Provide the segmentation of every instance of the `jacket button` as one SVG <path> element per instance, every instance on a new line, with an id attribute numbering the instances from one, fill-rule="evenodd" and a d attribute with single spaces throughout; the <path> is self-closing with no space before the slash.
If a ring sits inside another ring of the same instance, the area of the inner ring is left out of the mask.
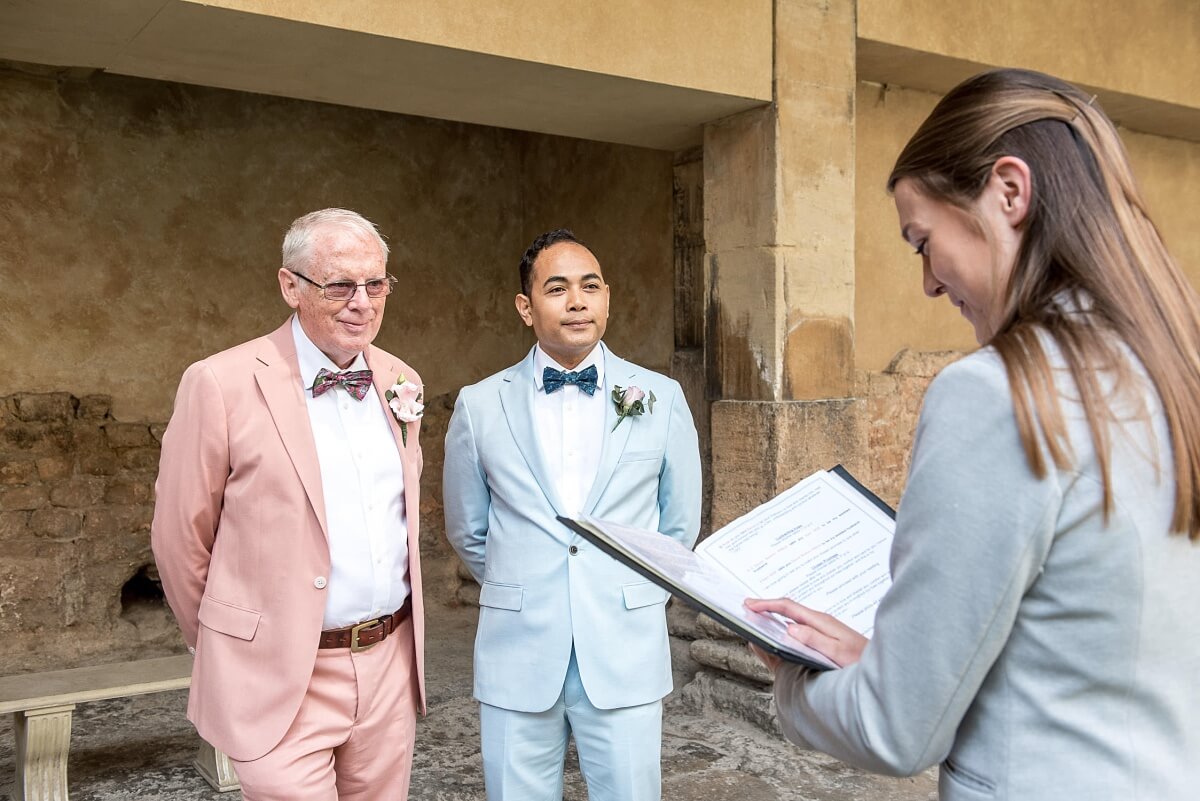
<path id="1" fill-rule="evenodd" d="M 327 580 L 324 576 L 319 576 L 314 579 L 313 584 L 315 588 L 320 589 L 324 589 L 327 585 Z"/>
<path id="2" fill-rule="evenodd" d="M 576 555 L 578 552 L 578 547 L 573 545 L 569 547 L 569 554 L 572 555 Z"/>

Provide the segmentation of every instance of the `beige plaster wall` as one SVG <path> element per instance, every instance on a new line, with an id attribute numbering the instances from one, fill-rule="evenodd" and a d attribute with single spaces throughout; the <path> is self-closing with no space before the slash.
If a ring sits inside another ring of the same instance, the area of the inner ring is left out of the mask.
<path id="1" fill-rule="evenodd" d="M 856 0 L 859 37 L 982 64 L 1022 66 L 1049 72 L 1070 80 L 1151 99 L 1194 107 L 1200 94 L 1200 69 L 1196 69 L 1196 53 L 1200 43 L 1200 4 L 1192 0 L 1141 0 L 1132 3 L 1114 0 L 962 0 L 950 3 L 945 0 Z"/>
<path id="2" fill-rule="evenodd" d="M 900 237 L 894 205 L 885 188 L 887 176 L 900 150 L 940 98 L 929 93 L 860 82 L 857 93 L 856 182 L 855 364 L 859 370 L 882 370 L 901 350 L 930 351 L 974 349 L 975 344 L 971 328 L 948 302 L 927 300 L 921 289 L 920 261 Z M 1195 209 L 1200 208 L 1200 144 L 1124 130 L 1122 135 L 1149 210 L 1178 263 L 1196 286 L 1200 287 L 1200 230 L 1195 225 Z"/>
<path id="3" fill-rule="evenodd" d="M 617 351 L 649 366 L 666 369 L 672 349 L 671 156 L 652 151 L 232 92 L 100 75 L 82 82 L 57 82 L 10 71 L 0 73 L 0 265 L 6 302 L 0 321 L 0 393 L 57 391 L 111 395 L 116 420 L 157 422 L 167 419 L 179 374 L 190 361 L 273 329 L 288 315 L 275 282 L 281 234 L 296 215 L 332 204 L 357 209 L 378 224 L 392 245 L 390 268 L 400 279 L 377 343 L 409 360 L 426 378 L 429 397 L 453 391 L 517 360 L 533 342 L 513 310 L 519 257 L 533 236 L 547 226 L 569 225 L 594 246 L 615 288 L 609 341 Z"/>
<path id="4" fill-rule="evenodd" d="M 360 0 L 354 3 L 332 3 L 325 0 L 202 0 L 205 5 L 464 50 L 764 100 L 771 99 L 773 0 L 612 0 L 602 3 L 582 3 L 569 0 L 493 0 L 489 2 L 443 2 L 439 0 Z"/>

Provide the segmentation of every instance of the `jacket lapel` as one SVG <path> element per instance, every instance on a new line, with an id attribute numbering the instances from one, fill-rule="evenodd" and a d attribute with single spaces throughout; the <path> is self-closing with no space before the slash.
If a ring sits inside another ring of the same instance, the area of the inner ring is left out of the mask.
<path id="1" fill-rule="evenodd" d="M 257 356 L 263 367 L 255 371 L 255 377 L 280 437 L 299 477 L 323 532 L 328 541 L 328 532 L 319 464 L 302 387 L 289 318 L 283 326 L 265 338 Z"/>
<path id="2" fill-rule="evenodd" d="M 637 371 L 634 365 L 614 355 L 605 346 L 601 345 L 604 349 L 605 367 L 604 387 L 600 390 L 606 394 L 604 435 L 600 461 L 595 479 L 583 507 L 584 514 L 591 514 L 612 477 L 629 440 L 634 420 L 627 419 L 614 429 L 618 420 L 616 404 L 610 399 L 614 386 L 629 387 L 632 383 Z"/>
<path id="3" fill-rule="evenodd" d="M 385 394 L 393 385 L 401 371 L 400 364 L 387 358 L 383 352 L 371 346 L 365 355 L 369 367 L 372 371 L 372 380 L 379 401 L 383 406 L 385 415 L 405 467 L 405 480 L 408 481 L 410 470 L 415 468 L 418 423 L 409 424 L 407 445 L 399 423 L 387 402 Z"/>
<path id="4" fill-rule="evenodd" d="M 545 496 L 558 515 L 563 515 L 562 505 L 553 484 L 550 480 L 534 428 L 532 395 L 535 387 L 534 374 L 534 350 L 531 350 L 526 359 L 508 371 L 499 392 L 501 404 L 508 425 L 517 447 Z"/>

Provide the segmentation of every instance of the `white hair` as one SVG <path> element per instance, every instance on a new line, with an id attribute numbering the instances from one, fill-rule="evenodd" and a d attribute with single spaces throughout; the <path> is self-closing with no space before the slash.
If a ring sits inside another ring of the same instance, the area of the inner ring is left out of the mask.
<path id="1" fill-rule="evenodd" d="M 374 224 L 356 212 L 339 208 L 328 208 L 306 214 L 294 220 L 285 235 L 282 247 L 282 267 L 290 271 L 305 274 L 305 269 L 312 259 L 312 248 L 319 230 L 326 227 L 340 228 L 378 243 L 386 264 L 389 252 L 389 248 Z"/>

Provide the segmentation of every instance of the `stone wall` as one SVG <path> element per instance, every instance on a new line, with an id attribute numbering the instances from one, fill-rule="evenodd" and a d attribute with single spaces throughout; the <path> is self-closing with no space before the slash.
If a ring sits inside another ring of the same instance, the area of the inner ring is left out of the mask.
<path id="1" fill-rule="evenodd" d="M 111 417 L 111 398 L 97 394 L 78 398 L 66 393 L 23 393 L 0 397 L 0 543 L 4 556 L 0 563 L 0 634 L 7 644 L 0 652 L 0 674 L 86 660 L 98 651 L 164 653 L 180 644 L 177 631 L 156 587 L 149 537 L 162 424 L 122 423 Z"/>
<path id="2" fill-rule="evenodd" d="M 67 393 L 22 393 L 0 397 L 0 594 L 0 635 L 6 642 L 0 653 L 0 674 L 161 655 L 182 650 L 183 643 L 159 585 L 149 538 L 163 423 L 123 423 L 112 418 L 110 396 L 95 395 L 78 398 Z M 422 428 L 426 477 L 422 484 L 421 544 L 427 594 L 433 602 L 445 601 L 458 585 L 454 573 L 457 561 L 444 536 L 440 487 L 442 443 L 454 399 L 446 394 L 429 400 Z"/>

